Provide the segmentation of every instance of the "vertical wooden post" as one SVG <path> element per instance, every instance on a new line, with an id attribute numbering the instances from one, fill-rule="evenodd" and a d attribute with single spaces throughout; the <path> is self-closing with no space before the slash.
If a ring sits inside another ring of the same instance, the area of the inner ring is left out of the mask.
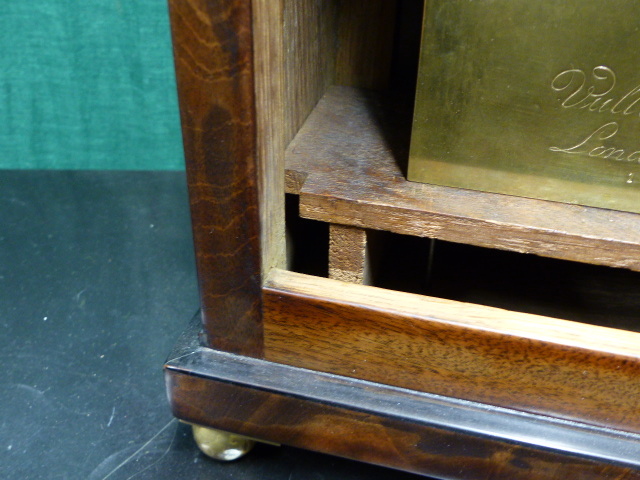
<path id="1" fill-rule="evenodd" d="M 256 152 L 255 107 L 253 75 L 252 20 L 251 2 L 246 0 L 169 0 L 183 136 L 201 300 L 203 322 L 209 346 L 231 352 L 258 357 L 262 355 L 263 343 L 261 304 L 261 264 L 259 194 Z"/>
<path id="2" fill-rule="evenodd" d="M 329 260 L 329 278 L 346 282 L 371 285 L 371 275 L 367 249 L 367 234 L 366 230 L 360 228 L 335 224 L 330 224 L 330 231 Z"/>

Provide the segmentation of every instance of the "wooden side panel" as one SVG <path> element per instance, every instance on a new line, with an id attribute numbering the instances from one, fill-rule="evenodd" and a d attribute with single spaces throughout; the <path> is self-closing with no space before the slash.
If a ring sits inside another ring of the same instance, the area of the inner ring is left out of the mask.
<path id="1" fill-rule="evenodd" d="M 335 62 L 337 47 L 338 2 L 334 0 L 284 0 L 284 13 L 282 29 L 284 48 L 284 73 L 286 116 L 283 132 L 284 138 L 287 144 L 295 135 L 315 105 L 335 79 Z"/>
<path id="2" fill-rule="evenodd" d="M 508 311 L 408 294 L 274 270 L 265 288 L 265 359 L 276 362 L 432 393 L 635 432 L 640 433 L 640 334 Z"/>
<path id="3" fill-rule="evenodd" d="M 262 350 L 261 307 L 260 296 L 261 280 L 260 231 L 255 136 L 255 115 L 251 23 L 251 2 L 240 0 L 169 0 L 180 107 L 201 298 L 203 320 L 209 343 L 212 347 L 258 357 Z"/>
<path id="4" fill-rule="evenodd" d="M 335 72 L 337 8 L 335 0 L 253 0 L 253 36 L 255 71 L 257 143 L 262 234 L 262 268 L 263 274 L 272 268 L 286 265 L 284 213 L 284 154 L 287 146 L 327 88 L 334 80 Z"/>
<path id="5" fill-rule="evenodd" d="M 341 2 L 339 6 L 340 12 L 338 29 L 339 45 L 336 63 L 336 83 L 340 85 L 360 87 L 364 88 L 382 90 L 388 88 L 394 41 L 394 33 L 396 18 L 396 0 L 349 0 Z"/>

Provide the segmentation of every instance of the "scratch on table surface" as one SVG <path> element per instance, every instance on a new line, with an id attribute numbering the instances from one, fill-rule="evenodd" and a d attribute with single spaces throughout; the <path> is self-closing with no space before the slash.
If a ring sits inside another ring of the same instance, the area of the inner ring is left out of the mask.
<path id="1" fill-rule="evenodd" d="M 52 388 L 50 387 L 45 390 L 40 390 L 30 385 L 19 383 L 13 383 L 8 385 L 9 388 L 15 388 L 27 392 L 32 395 L 33 399 L 38 401 L 40 405 L 50 408 L 64 411 L 73 415 L 84 416 L 90 416 L 91 412 L 69 407 L 56 398 L 44 395 Z"/>
<path id="2" fill-rule="evenodd" d="M 148 466 L 132 475 L 127 478 L 126 480 L 130 480 L 135 477 L 157 464 L 169 453 L 177 435 L 178 429 L 176 428 L 172 437 L 171 441 L 168 446 L 160 457 L 154 462 L 148 465 Z"/>
<path id="3" fill-rule="evenodd" d="M 107 424 L 107 428 L 111 426 L 113 420 L 115 415 L 115 405 L 112 409 L 112 411 L 111 415 Z"/>
<path id="4" fill-rule="evenodd" d="M 177 424 L 177 419 L 173 418 L 147 441 L 135 451 L 104 476 L 100 480 L 107 480 L 118 471 L 137 457 L 147 447 L 157 438 L 172 425 Z M 174 440 L 173 437 L 169 446 L 158 460 L 132 476 L 129 479 L 134 477 L 157 463 L 169 452 Z M 123 452 L 123 449 L 118 452 L 111 455 L 97 466 L 89 477 L 93 478 L 96 473 L 106 461 Z M 174 437 L 175 439 L 175 432 Z"/>
<path id="5" fill-rule="evenodd" d="M 13 384 L 18 388 L 24 390 L 25 390 L 36 395 L 37 396 L 43 396 L 46 392 L 47 391 L 42 391 L 36 388 L 29 385 L 18 383 Z"/>

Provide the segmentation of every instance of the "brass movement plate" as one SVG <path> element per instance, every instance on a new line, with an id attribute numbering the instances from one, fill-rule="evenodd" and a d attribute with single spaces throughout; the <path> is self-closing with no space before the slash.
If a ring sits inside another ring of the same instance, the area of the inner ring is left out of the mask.
<path id="1" fill-rule="evenodd" d="M 408 178 L 414 181 L 636 212 L 640 213 L 640 7 L 635 0 L 427 0 L 426 4 Z"/>

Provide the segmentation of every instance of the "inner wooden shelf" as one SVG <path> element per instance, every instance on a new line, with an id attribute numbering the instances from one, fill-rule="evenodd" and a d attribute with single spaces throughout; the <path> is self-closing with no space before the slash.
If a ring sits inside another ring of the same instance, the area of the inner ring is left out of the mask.
<path id="1" fill-rule="evenodd" d="M 599 265 L 626 268 L 640 272 L 640 215 L 631 213 L 410 182 L 406 180 L 404 170 L 407 161 L 410 126 L 410 110 L 392 102 L 379 93 L 350 87 L 334 86 L 329 89 L 312 112 L 286 151 L 286 192 L 299 195 L 301 216 L 313 220 L 481 246 Z"/>

